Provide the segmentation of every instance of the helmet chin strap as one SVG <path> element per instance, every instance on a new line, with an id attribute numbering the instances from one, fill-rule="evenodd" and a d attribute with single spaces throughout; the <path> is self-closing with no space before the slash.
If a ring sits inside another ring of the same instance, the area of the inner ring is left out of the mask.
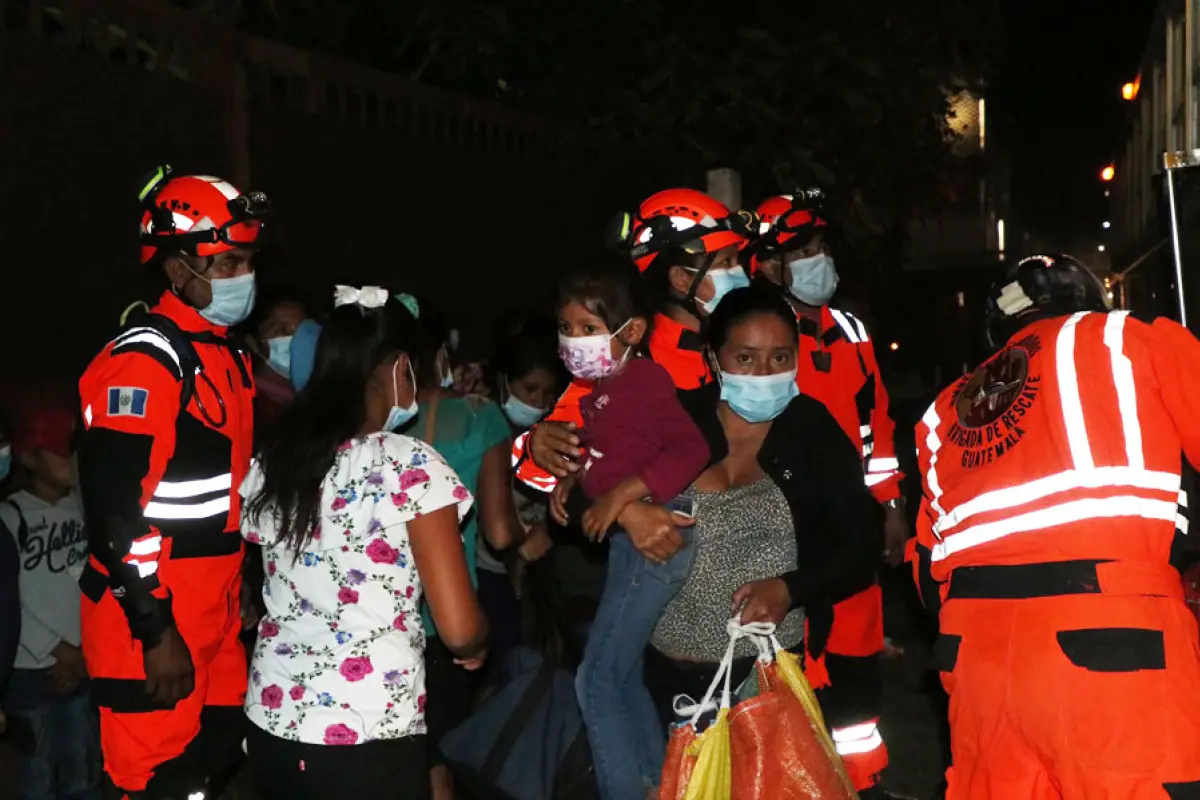
<path id="1" fill-rule="evenodd" d="M 696 268 L 695 276 L 685 296 L 675 302 L 702 322 L 704 318 L 696 301 L 696 293 L 710 270 L 716 257 L 716 253 L 708 253 L 700 267 Z"/>

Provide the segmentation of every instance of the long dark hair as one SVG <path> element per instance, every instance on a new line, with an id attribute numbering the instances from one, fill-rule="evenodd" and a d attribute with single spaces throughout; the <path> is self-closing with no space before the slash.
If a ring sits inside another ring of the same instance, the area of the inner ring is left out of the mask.
<path id="1" fill-rule="evenodd" d="M 725 295 L 707 321 L 705 336 L 706 343 L 714 357 L 727 341 L 731 330 L 749 317 L 759 315 L 773 315 L 782 320 L 791 332 L 793 340 L 799 341 L 799 325 L 794 311 L 776 287 L 753 284 L 748 287 L 736 289 Z"/>
<path id="2" fill-rule="evenodd" d="M 264 512 L 275 514 L 278 525 L 278 542 L 298 554 L 310 543 L 321 518 L 321 489 L 326 476 L 333 466 L 339 446 L 356 436 L 364 424 L 367 385 L 378 365 L 405 352 L 413 359 L 422 350 L 422 337 L 415 317 L 394 297 L 379 308 L 365 308 L 353 303 L 335 308 L 320 336 L 311 380 L 286 409 L 262 443 L 257 457 L 264 476 L 262 490 L 248 501 L 247 514 L 256 525 Z"/>
<path id="3" fill-rule="evenodd" d="M 560 309 L 575 300 L 605 322 L 609 332 L 615 334 L 620 327 L 634 317 L 645 319 L 647 331 L 636 349 L 642 353 L 648 344 L 655 309 L 651 295 L 634 264 L 625 258 L 607 257 L 586 264 L 567 273 L 559 282 L 555 308 Z"/>

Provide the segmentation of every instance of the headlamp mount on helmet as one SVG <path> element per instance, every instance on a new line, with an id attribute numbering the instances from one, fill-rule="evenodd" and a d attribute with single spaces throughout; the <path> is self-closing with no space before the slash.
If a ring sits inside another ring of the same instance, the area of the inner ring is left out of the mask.
<path id="1" fill-rule="evenodd" d="M 692 255 L 709 253 L 704 237 L 720 231 L 729 231 L 747 239 L 756 238 L 760 221 L 754 211 L 738 210 L 721 219 L 716 220 L 712 226 L 697 224 L 684 228 L 677 228 L 667 215 L 659 215 L 641 221 L 629 212 L 620 212 L 609 224 L 605 233 L 605 243 L 608 248 L 635 261 L 649 255 L 660 253 L 669 249 L 676 249 Z M 634 241 L 635 234 L 642 241 Z"/>

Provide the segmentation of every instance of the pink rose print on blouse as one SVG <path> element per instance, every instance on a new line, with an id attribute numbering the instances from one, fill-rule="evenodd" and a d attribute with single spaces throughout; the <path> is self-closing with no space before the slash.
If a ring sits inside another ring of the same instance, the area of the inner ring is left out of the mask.
<path id="1" fill-rule="evenodd" d="M 406 620 L 406 616 L 404 613 L 400 613 L 393 621 L 393 628 L 400 631 L 407 631 Z"/>
<path id="2" fill-rule="evenodd" d="M 396 507 L 403 507 L 409 500 L 407 492 L 391 493 L 391 500 Z"/>
<path id="3" fill-rule="evenodd" d="M 340 674 L 349 682 L 357 682 L 362 680 L 374 671 L 373 666 L 369 657 L 351 657 L 343 661 L 339 669 Z"/>
<path id="4" fill-rule="evenodd" d="M 328 726 L 325 730 L 324 737 L 324 744 L 332 746 L 347 745 L 354 745 L 358 740 L 358 734 L 346 725 L 341 723 Z"/>
<path id="5" fill-rule="evenodd" d="M 399 551 L 389 545 L 387 542 L 380 538 L 372 540 L 365 550 L 366 555 L 375 563 L 384 564 L 393 564 L 397 562 L 399 558 Z"/>
<path id="6" fill-rule="evenodd" d="M 424 713 L 426 704 L 426 694 L 420 694 L 417 699 L 417 708 L 419 713 Z"/>
<path id="7" fill-rule="evenodd" d="M 430 478 L 426 471 L 422 469 L 412 469 L 402 473 L 400 477 L 400 486 L 401 490 L 407 490 L 420 484 L 429 482 Z"/>
<path id="8" fill-rule="evenodd" d="M 338 596 L 338 601 L 343 604 L 356 604 L 359 600 L 359 593 L 355 590 L 347 586 L 344 586 L 339 589 Z"/>
<path id="9" fill-rule="evenodd" d="M 339 496 L 340 497 L 335 498 L 331 504 L 331 510 L 336 511 L 340 510 L 346 507 L 347 503 L 345 499 Z"/>
<path id="10" fill-rule="evenodd" d="M 269 709 L 278 709 L 282 706 L 283 694 L 281 687 L 273 684 L 263 689 L 261 693 L 261 701 L 264 706 Z"/>
<path id="11" fill-rule="evenodd" d="M 279 626 L 274 622 L 266 620 L 260 624 L 259 635 L 266 640 L 272 638 L 279 634 Z"/>
<path id="12" fill-rule="evenodd" d="M 304 687 L 300 685 L 293 685 L 289 691 L 289 695 L 293 701 L 300 701 L 303 697 L 306 691 Z"/>
<path id="13" fill-rule="evenodd" d="M 469 493 L 465 486 L 461 485 L 457 485 L 453 491 L 453 497 L 456 501 L 460 501 L 464 500 L 468 497 Z"/>
<path id="14" fill-rule="evenodd" d="M 260 535 L 256 532 L 251 531 L 246 533 L 246 540 L 254 544 L 262 544 L 262 539 Z"/>
<path id="15" fill-rule="evenodd" d="M 269 560 L 267 563 L 267 569 L 268 575 L 275 576 L 277 569 L 276 562 L 273 560 Z"/>

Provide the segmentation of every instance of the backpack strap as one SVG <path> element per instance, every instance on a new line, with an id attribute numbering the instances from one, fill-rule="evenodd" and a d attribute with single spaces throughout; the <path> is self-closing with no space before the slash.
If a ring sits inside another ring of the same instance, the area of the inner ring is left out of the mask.
<path id="1" fill-rule="evenodd" d="M 16 533 L 17 537 L 18 552 L 23 553 L 29 538 L 29 532 L 27 524 L 19 505 L 14 500 L 10 499 L 6 501 L 7 505 L 11 506 L 17 515 L 18 525 Z"/>
<path id="2" fill-rule="evenodd" d="M 181 384 L 180 410 L 186 409 L 195 392 L 195 379 L 201 368 L 201 361 L 191 338 L 166 316 L 154 313 L 144 313 L 134 310 L 129 315 L 124 329 L 113 342 L 111 353 L 115 355 L 126 353 L 139 353 L 154 359 L 170 372 Z"/>

